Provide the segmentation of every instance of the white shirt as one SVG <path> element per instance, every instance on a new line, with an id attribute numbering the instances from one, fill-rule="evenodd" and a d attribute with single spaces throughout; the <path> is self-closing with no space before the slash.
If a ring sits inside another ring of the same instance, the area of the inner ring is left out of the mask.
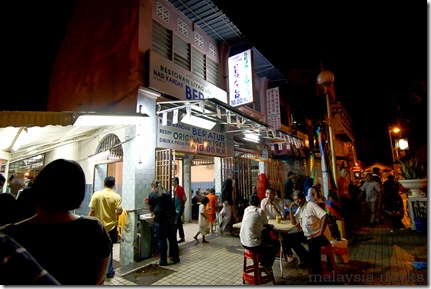
<path id="1" fill-rule="evenodd" d="M 278 198 L 274 199 L 273 203 L 274 203 L 275 208 L 267 203 L 268 202 L 268 198 L 264 198 L 261 202 L 261 209 L 265 208 L 266 214 L 270 219 L 275 219 L 277 215 L 276 214 L 275 210 L 276 208 L 281 215 L 282 217 L 284 214 L 284 204 L 282 200 Z"/>
<path id="2" fill-rule="evenodd" d="M 298 208 L 294 216 L 299 223 L 304 233 L 304 237 L 310 238 L 310 236 L 315 234 L 319 232 L 322 224 L 321 220 L 326 213 L 320 206 L 313 202 L 306 202 L 302 207 Z"/>
<path id="3" fill-rule="evenodd" d="M 367 192 L 366 193 L 366 201 L 370 202 L 374 202 L 378 200 L 379 194 L 381 191 L 380 185 L 376 181 L 372 180 L 370 181 L 365 181 L 359 190 Z"/>
<path id="4" fill-rule="evenodd" d="M 265 213 L 262 209 L 254 206 L 249 206 L 245 208 L 244 212 L 240 231 L 239 235 L 241 244 L 248 247 L 255 247 L 259 246 L 262 242 L 262 233 L 263 225 L 268 224 L 268 220 Z"/>

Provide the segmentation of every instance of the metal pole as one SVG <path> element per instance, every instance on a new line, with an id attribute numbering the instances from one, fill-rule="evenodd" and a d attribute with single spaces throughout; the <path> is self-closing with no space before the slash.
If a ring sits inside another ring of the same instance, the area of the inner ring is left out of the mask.
<path id="1" fill-rule="evenodd" d="M 335 153 L 334 138 L 332 119 L 332 117 L 329 94 L 327 88 L 329 87 L 325 86 L 324 85 L 324 90 L 326 97 L 327 112 L 328 118 L 328 123 L 327 121 L 329 132 L 330 146 L 331 152 L 332 172 L 333 172 L 334 180 L 336 184 L 338 179 L 337 176 L 336 155 Z M 339 200 L 338 185 L 336 190 L 338 198 Z"/>
<path id="2" fill-rule="evenodd" d="M 393 146 L 392 137 L 391 130 L 389 130 L 390 143 L 391 147 L 392 159 L 394 165 L 395 162 L 394 150 Z"/>

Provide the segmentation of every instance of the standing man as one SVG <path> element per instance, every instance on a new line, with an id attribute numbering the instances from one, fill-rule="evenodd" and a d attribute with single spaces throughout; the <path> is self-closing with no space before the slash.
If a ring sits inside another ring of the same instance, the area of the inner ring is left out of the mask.
<path id="1" fill-rule="evenodd" d="M 377 211 L 379 206 L 378 205 L 379 199 L 380 201 L 381 190 L 380 186 L 378 182 L 374 180 L 371 173 L 367 173 L 366 176 L 366 180 L 363 184 L 360 189 L 361 193 L 358 199 L 360 200 L 364 192 L 366 193 L 366 201 L 370 209 L 371 213 L 370 219 L 370 223 L 369 227 L 374 229 L 375 225 L 375 223 L 379 221 L 378 220 Z"/>
<path id="2" fill-rule="evenodd" d="M 322 275 L 321 254 L 320 247 L 325 246 L 330 244 L 324 233 L 327 226 L 327 214 L 320 206 L 313 202 L 307 202 L 303 192 L 299 191 L 295 191 L 293 194 L 293 201 L 290 207 L 290 219 L 293 225 L 299 224 L 301 227 L 304 235 L 307 239 L 309 251 L 309 263 L 311 267 L 311 275 L 317 277 Z M 294 215 L 293 213 L 295 205 L 299 207 Z"/>
<path id="3" fill-rule="evenodd" d="M 104 188 L 102 191 L 98 191 L 94 193 L 91 199 L 89 206 L 90 209 L 89 216 L 93 216 L 100 220 L 103 224 L 110 237 L 113 244 L 117 242 L 118 238 L 117 225 L 117 218 L 122 212 L 122 203 L 121 196 L 113 190 L 115 186 L 115 179 L 113 176 L 109 176 L 104 179 Z M 113 265 L 113 251 L 111 248 L 111 254 L 107 271 L 107 278 L 114 278 L 115 272 Z"/>
<path id="4" fill-rule="evenodd" d="M 219 226 L 220 233 L 222 234 L 224 231 L 227 225 L 231 223 L 232 219 L 233 212 L 232 211 L 232 207 L 234 204 L 233 198 L 234 188 L 235 182 L 234 184 L 235 172 L 231 171 L 227 178 L 223 181 L 221 191 L 221 200 L 223 207 L 220 213 L 222 220 Z"/>
<path id="5" fill-rule="evenodd" d="M 179 213 L 177 214 L 176 223 L 180 239 L 179 238 L 178 243 L 181 243 L 185 241 L 185 235 L 183 227 L 182 217 L 184 212 L 185 204 L 185 203 L 187 199 L 184 188 L 183 187 L 179 185 L 179 179 L 178 177 L 174 177 L 172 181 L 173 183 L 175 194 L 175 198 L 176 198 L 180 201 L 181 205 L 181 209 Z"/>

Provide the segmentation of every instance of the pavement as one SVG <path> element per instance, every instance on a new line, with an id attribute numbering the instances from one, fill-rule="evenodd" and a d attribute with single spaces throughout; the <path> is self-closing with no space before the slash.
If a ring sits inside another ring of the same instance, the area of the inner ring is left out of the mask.
<path id="1" fill-rule="evenodd" d="M 348 242 L 348 259 L 346 264 L 341 257 L 336 258 L 339 274 L 325 280 L 325 284 L 344 285 L 380 286 L 385 285 L 428 285 L 428 271 L 426 267 L 428 257 L 427 246 L 427 234 L 417 232 L 410 229 L 410 222 L 407 216 L 402 220 L 407 229 L 393 229 L 390 220 L 386 219 L 374 228 L 368 227 L 369 213 L 360 209 L 353 212 L 353 236 Z M 142 278 L 147 278 L 145 285 L 172 285 L 191 286 L 195 285 L 206 286 L 229 286 L 242 285 L 243 250 L 237 232 L 221 234 L 217 232 L 206 237 L 209 243 L 203 244 L 199 236 L 199 243 L 192 238 L 199 228 L 196 222 L 184 224 L 186 242 L 179 244 L 181 263 L 159 268 L 159 272 L 149 265 L 156 263 L 159 258 L 152 258 L 117 268 L 115 277 L 105 281 L 105 285 L 142 285 Z M 273 268 L 276 285 L 305 285 L 309 284 L 308 270 L 299 268 L 286 262 L 282 259 L 282 272 L 279 264 L 280 260 L 276 259 Z M 151 276 L 144 274 L 151 271 Z"/>

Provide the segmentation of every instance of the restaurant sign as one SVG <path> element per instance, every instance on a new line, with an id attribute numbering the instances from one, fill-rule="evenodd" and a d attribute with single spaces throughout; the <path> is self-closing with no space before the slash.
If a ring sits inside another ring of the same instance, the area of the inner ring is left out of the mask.
<path id="1" fill-rule="evenodd" d="M 157 139 L 157 147 L 160 148 L 171 149 L 196 154 L 194 153 L 223 157 L 227 156 L 226 143 L 226 134 L 211 130 L 204 129 L 180 122 L 175 124 L 171 120 L 167 120 L 166 125 L 163 125 L 163 119 L 158 116 Z"/>
<path id="2" fill-rule="evenodd" d="M 201 78 L 189 71 L 183 68 L 155 52 L 151 51 L 150 60 L 150 68 L 149 87 L 157 90 L 161 92 L 175 97 L 179 100 L 188 100 L 209 99 L 214 98 L 219 100 L 224 103 L 227 103 L 227 92 Z"/>

